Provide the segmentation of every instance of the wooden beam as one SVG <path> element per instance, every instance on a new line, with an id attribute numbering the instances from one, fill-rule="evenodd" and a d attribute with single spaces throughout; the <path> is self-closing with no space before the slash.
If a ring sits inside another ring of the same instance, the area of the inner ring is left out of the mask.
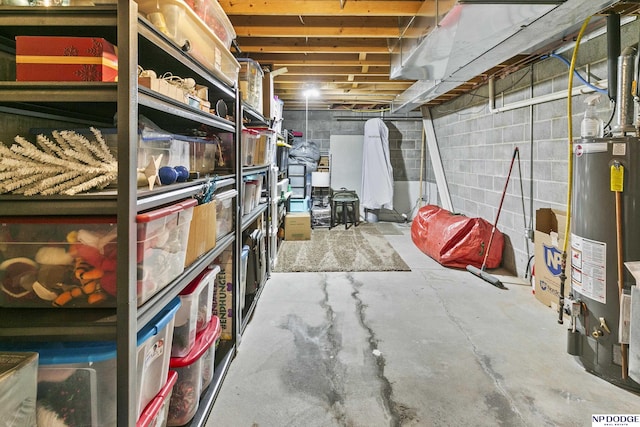
<path id="1" fill-rule="evenodd" d="M 389 74 L 390 67 L 386 66 L 374 67 L 369 67 L 368 71 L 363 71 L 361 66 L 335 66 L 330 68 L 319 66 L 315 67 L 299 65 L 299 66 L 295 65 L 287 66 L 288 70 L 287 75 L 291 76 L 296 75 L 332 75 L 330 74 L 339 75 L 384 75 L 388 76 Z"/>
<path id="2" fill-rule="evenodd" d="M 300 75 L 292 76 L 287 73 L 277 77 L 274 82 L 278 84 L 296 84 L 308 82 L 312 80 L 320 82 L 346 82 L 346 79 L 343 79 L 338 76 L 334 76 L 329 74 L 314 76 L 308 76 Z M 389 76 L 373 76 L 364 74 L 358 77 L 357 81 L 361 83 L 383 83 L 391 85 L 402 85 L 415 83 L 411 80 L 389 80 Z"/>
<path id="3" fill-rule="evenodd" d="M 320 53 L 311 55 L 306 55 L 302 53 L 252 53 L 251 58 L 262 64 L 271 64 L 276 67 L 293 66 L 322 66 L 326 67 L 341 66 L 361 66 L 365 65 L 376 66 L 386 66 L 390 65 L 390 59 L 389 54 L 368 54 L 361 55 L 353 53 L 335 54 L 337 53 L 325 54 Z"/>
<path id="4" fill-rule="evenodd" d="M 336 38 L 349 37 L 372 38 L 399 38 L 400 34 L 398 27 L 381 27 L 375 28 L 360 26 L 362 27 L 324 26 L 306 26 L 294 27 L 276 25 L 272 26 L 233 26 L 238 37 L 275 37 L 284 38 L 307 37 L 332 37 Z"/>
<path id="5" fill-rule="evenodd" d="M 348 1 L 342 9 L 339 2 L 335 0 L 285 0 L 271 1 L 249 0 L 219 0 L 220 4 L 228 16 L 239 15 L 268 15 L 275 16 L 279 15 L 302 16 L 415 16 L 423 5 L 423 1 L 399 0 L 380 1 L 370 0 Z M 425 0 L 431 4 L 435 14 L 435 0 Z"/>

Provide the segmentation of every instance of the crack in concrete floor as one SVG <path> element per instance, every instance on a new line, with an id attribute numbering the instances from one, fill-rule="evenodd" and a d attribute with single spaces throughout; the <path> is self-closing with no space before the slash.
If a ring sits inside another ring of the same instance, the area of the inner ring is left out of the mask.
<path id="1" fill-rule="evenodd" d="M 320 284 L 323 296 L 319 302 L 324 314 L 323 324 L 316 326 L 309 326 L 302 317 L 290 313 L 280 327 L 287 330 L 292 334 L 295 347 L 295 361 L 291 363 L 281 375 L 283 382 L 293 389 L 312 397 L 327 405 L 328 410 L 337 424 L 347 427 L 357 425 L 349 414 L 346 400 L 349 393 L 344 386 L 347 381 L 347 367 L 340 361 L 340 353 L 343 349 L 343 338 L 339 328 L 345 327 L 342 313 L 336 313 L 330 302 L 329 282 L 325 278 Z M 368 343 L 368 349 L 363 353 L 368 361 L 363 368 L 366 375 L 375 380 L 379 388 L 379 401 L 391 427 L 399 427 L 408 421 L 416 421 L 416 410 L 394 401 L 392 384 L 384 374 L 386 362 L 384 356 L 378 351 L 379 341 L 373 328 L 368 323 L 366 315 L 367 306 L 360 298 L 359 289 L 363 284 L 355 280 L 352 274 L 345 274 L 346 280 L 351 289 L 350 294 L 356 320 L 364 335 L 363 339 Z"/>
<path id="2" fill-rule="evenodd" d="M 380 392 L 385 411 L 390 417 L 390 425 L 393 427 L 400 427 L 405 421 L 415 420 L 416 416 L 416 411 L 404 405 L 399 404 L 393 400 L 393 388 L 391 383 L 385 375 L 385 369 L 386 361 L 384 356 L 380 353 L 379 346 L 379 341 L 372 327 L 367 323 L 366 314 L 366 306 L 360 298 L 359 293 L 359 289 L 362 285 L 362 283 L 354 279 L 352 274 L 348 274 L 347 277 L 352 287 L 353 291 L 351 295 L 355 302 L 356 313 L 361 326 L 366 332 L 369 345 L 370 355 L 374 360 L 375 365 L 377 368 L 376 376 L 380 382 Z"/>

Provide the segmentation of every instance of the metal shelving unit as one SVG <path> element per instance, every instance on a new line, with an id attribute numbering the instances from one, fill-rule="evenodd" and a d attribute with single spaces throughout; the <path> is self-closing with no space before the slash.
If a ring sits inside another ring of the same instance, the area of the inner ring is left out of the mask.
<path id="1" fill-rule="evenodd" d="M 0 37 L 10 41 L 17 35 L 54 35 L 103 37 L 119 47 L 118 83 L 86 82 L 0 82 L 0 113 L 103 127 L 111 126 L 116 116 L 118 148 L 118 186 L 105 191 L 74 196 L 28 197 L 6 195 L 0 196 L 4 208 L 1 215 L 16 216 L 55 215 L 60 216 L 113 216 L 117 222 L 118 242 L 117 299 L 115 308 L 60 309 L 52 308 L 1 308 L 0 313 L 0 338 L 15 340 L 115 340 L 117 348 L 117 396 L 118 426 L 136 425 L 136 333 L 146 324 L 226 248 L 234 247 L 234 268 L 232 279 L 236 284 L 241 230 L 241 213 L 236 203 L 234 232 L 218 240 L 214 249 L 201 256 L 178 277 L 139 307 L 136 302 L 136 265 L 136 225 L 134 219 L 137 213 L 192 197 L 202 190 L 206 178 L 151 190 L 138 190 L 136 180 L 138 117 L 141 113 L 171 131 L 204 125 L 235 136 L 236 163 L 232 174 L 216 178 L 219 187 L 237 185 L 242 178 L 239 162 L 239 133 L 242 108 L 236 107 L 235 122 L 194 108 L 137 86 L 137 64 L 150 68 L 155 66 L 172 67 L 175 72 L 187 74 L 209 87 L 218 97 L 230 103 L 240 99 L 238 89 L 226 85 L 137 14 L 137 3 L 119 0 L 117 5 L 82 7 L 0 7 Z M 236 345 L 234 340 L 221 342 L 216 353 L 216 369 L 212 383 L 202 397 L 198 412 L 189 425 L 204 425 L 223 379 L 235 353 Z M 10 53 L 13 47 L 9 44 L 3 50 Z"/>

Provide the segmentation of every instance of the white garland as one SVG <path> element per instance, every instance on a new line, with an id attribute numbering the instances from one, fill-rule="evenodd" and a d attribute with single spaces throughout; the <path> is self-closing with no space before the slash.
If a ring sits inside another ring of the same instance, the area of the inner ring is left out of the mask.
<path id="1" fill-rule="evenodd" d="M 72 131 L 52 131 L 53 141 L 42 134 L 37 136 L 35 145 L 19 135 L 15 137 L 15 144 L 8 148 L 0 142 L 0 193 L 23 194 L 27 196 L 60 194 L 71 195 L 95 189 L 103 189 L 117 180 L 117 161 L 98 129 L 91 128 L 95 141 L 90 140 L 83 136 Z"/>

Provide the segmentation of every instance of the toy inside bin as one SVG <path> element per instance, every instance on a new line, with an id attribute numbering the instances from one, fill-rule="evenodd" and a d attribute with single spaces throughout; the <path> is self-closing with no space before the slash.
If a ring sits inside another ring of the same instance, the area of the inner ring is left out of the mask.
<path id="1" fill-rule="evenodd" d="M 179 358 L 171 358 L 170 363 L 170 367 L 178 373 L 178 381 L 174 387 L 170 402 L 168 420 L 167 426 L 181 426 L 189 422 L 193 417 L 198 409 L 200 397 L 202 391 L 204 367 L 204 355 L 220 336 L 221 332 L 220 323 L 217 316 L 213 316 L 207 328 L 201 334 L 197 336 L 195 345 L 192 349 L 185 357 Z"/>
<path id="2" fill-rule="evenodd" d="M 186 255 L 189 233 L 189 229 L 193 213 L 193 209 L 197 204 L 196 199 L 189 199 L 172 205 L 137 215 L 137 231 L 138 295 L 137 300 L 139 306 L 183 272 Z"/>
<path id="3" fill-rule="evenodd" d="M 82 307 L 115 307 L 117 255 L 117 229 L 115 217 L 54 217 L 0 217 L 0 307 L 63 307 L 67 308 Z"/>
<path id="4" fill-rule="evenodd" d="M 195 343 L 197 333 L 203 331 L 210 322 L 212 314 L 213 294 L 215 287 L 215 282 L 216 276 L 220 270 L 220 266 L 214 266 L 214 268 L 205 270 L 188 285 L 180 294 L 181 305 L 176 315 L 171 354 L 172 357 L 184 357 L 192 348 Z"/>

